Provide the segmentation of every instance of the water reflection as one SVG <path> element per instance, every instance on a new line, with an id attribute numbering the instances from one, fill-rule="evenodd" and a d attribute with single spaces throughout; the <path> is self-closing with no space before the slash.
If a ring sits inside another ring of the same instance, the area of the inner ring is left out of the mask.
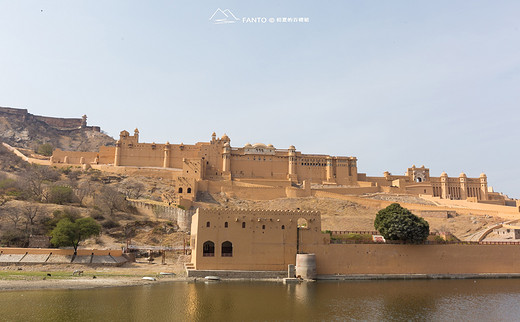
<path id="1" fill-rule="evenodd" d="M 186 283 L 182 282 L 142 286 L 88 290 L 60 290 L 9 292 L 0 293 L 1 320 L 80 321 L 97 321 L 101 320 L 122 321 L 126 320 L 141 321 L 187 320 L 192 321 L 294 320 L 460 320 L 516 320 L 520 313 L 520 280 L 514 279 L 497 280 L 360 281 L 340 282 L 324 282 L 293 284 L 254 282 Z"/>

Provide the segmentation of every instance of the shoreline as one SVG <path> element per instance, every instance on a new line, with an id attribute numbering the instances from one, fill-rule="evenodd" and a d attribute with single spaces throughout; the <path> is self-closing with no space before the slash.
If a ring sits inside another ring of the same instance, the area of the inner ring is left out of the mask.
<path id="1" fill-rule="evenodd" d="M 80 277 L 68 279 L 37 279 L 24 279 L 14 280 L 0 279 L 0 291 L 27 291 L 50 290 L 62 290 L 64 289 L 75 290 L 101 288 L 122 287 L 126 287 L 157 284 L 180 282 L 189 282 L 191 279 L 184 277 L 168 277 L 164 278 L 153 276 L 157 279 L 155 281 L 143 280 L 142 277 L 128 277 L 115 276 L 111 277 L 99 277 L 95 279 L 91 277 Z"/>
<path id="2" fill-rule="evenodd" d="M 26 275 L 25 278 L 15 279 L 8 279 L 0 277 L 0 291 L 5 292 L 52 290 L 76 290 L 100 288 L 125 287 L 159 284 L 182 282 L 201 283 L 207 282 L 201 277 L 190 277 L 173 275 L 143 274 L 140 276 L 104 275 L 94 277 L 92 276 L 69 277 L 63 278 L 42 277 L 41 272 L 34 272 L 41 274 Z M 416 280 L 450 280 L 473 279 L 503 279 L 520 278 L 520 274 L 456 274 L 450 275 L 404 274 L 390 275 L 363 275 L 341 276 L 318 276 L 316 280 L 301 280 L 297 283 L 316 282 L 333 282 L 397 280 L 405 281 Z M 261 282 L 282 283 L 284 279 L 262 278 L 222 278 L 219 282 Z M 143 280 L 144 275 L 156 278 L 156 281 Z"/>

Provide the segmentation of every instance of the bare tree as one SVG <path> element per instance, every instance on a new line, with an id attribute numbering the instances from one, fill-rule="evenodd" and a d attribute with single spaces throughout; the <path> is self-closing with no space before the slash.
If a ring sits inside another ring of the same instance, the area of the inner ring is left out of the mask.
<path id="1" fill-rule="evenodd" d="M 123 194 L 118 191 L 112 187 L 108 186 L 104 186 L 100 191 L 100 192 L 96 199 L 99 204 L 104 207 L 109 211 L 112 217 L 116 210 L 125 210 L 127 202 Z"/>
<path id="2" fill-rule="evenodd" d="M 41 211 L 40 207 L 41 206 L 28 204 L 22 207 L 21 208 L 21 212 L 23 216 L 25 219 L 25 230 L 27 234 L 32 234 L 33 228 L 35 223 L 35 219 L 40 215 Z"/>
<path id="3" fill-rule="evenodd" d="M 19 209 L 14 208 L 11 208 L 7 209 L 7 217 L 13 222 L 15 230 L 16 229 L 17 229 L 18 224 L 23 218 L 23 217 L 20 211 L 17 210 Z"/>
<path id="4" fill-rule="evenodd" d="M 27 172 L 24 173 L 23 178 L 23 188 L 27 191 L 30 196 L 36 200 L 41 201 L 45 199 L 45 189 L 48 182 L 54 182 L 58 180 L 60 176 L 58 172 L 54 169 L 49 167 L 38 165 L 31 165 Z"/>
<path id="5" fill-rule="evenodd" d="M 122 182 L 120 186 L 120 190 L 129 198 L 134 199 L 138 199 L 142 196 L 145 191 L 145 187 L 142 183 L 130 178 Z"/>
<path id="6" fill-rule="evenodd" d="M 83 205 L 83 200 L 87 197 L 93 194 L 96 189 L 96 185 L 93 181 L 87 180 L 82 182 L 81 182 L 75 191 L 76 197 L 78 198 L 80 205 Z"/>

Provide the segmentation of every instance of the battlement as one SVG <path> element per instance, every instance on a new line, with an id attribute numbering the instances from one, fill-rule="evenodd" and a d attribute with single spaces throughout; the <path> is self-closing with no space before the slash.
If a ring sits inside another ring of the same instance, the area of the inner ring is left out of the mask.
<path id="1" fill-rule="evenodd" d="M 293 216 L 298 217 L 307 216 L 316 217 L 320 217 L 320 211 L 294 210 L 282 210 L 250 209 L 231 209 L 223 208 L 205 209 L 199 208 L 198 213 L 202 215 L 236 215 L 259 216 Z"/>
<path id="2" fill-rule="evenodd" d="M 0 107 L 0 113 L 3 113 L 16 115 L 20 115 L 24 116 L 29 114 L 27 109 L 22 109 L 6 107 Z"/>

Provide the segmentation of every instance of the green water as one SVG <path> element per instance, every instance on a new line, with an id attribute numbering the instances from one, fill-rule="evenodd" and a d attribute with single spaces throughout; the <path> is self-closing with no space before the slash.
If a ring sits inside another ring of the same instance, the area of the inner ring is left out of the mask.
<path id="1" fill-rule="evenodd" d="M 254 282 L 220 282 L 208 284 L 179 282 L 141 286 L 80 290 L 53 290 L 0 292 L 0 320 L 7 321 L 200 321 L 293 320 L 297 321 L 318 320 L 328 320 L 341 321 L 345 320 L 436 321 L 511 321 L 520 320 L 520 279 L 496 279 L 492 280 L 447 280 L 320 282 L 295 285 L 284 285 L 280 283 Z"/>

